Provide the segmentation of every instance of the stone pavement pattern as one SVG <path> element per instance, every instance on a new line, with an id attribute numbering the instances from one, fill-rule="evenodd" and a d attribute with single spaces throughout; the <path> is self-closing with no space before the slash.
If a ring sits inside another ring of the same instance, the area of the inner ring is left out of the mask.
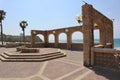
<path id="1" fill-rule="evenodd" d="M 120 78 L 120 77 L 119 73 L 114 72 L 100 69 L 96 68 L 94 69 L 90 69 L 83 66 L 83 52 L 77 51 L 63 50 L 67 55 L 67 57 L 60 58 L 47 61 L 43 62 L 1 62 L 0 60 L 0 80 L 119 80 Z M 53 51 L 56 49 L 50 48 L 41 48 L 41 52 L 48 52 Z M 13 48 L 7 48 L 9 49 L 4 48 L 0 48 L 0 53 L 4 52 L 5 51 L 11 51 L 15 49 Z"/>

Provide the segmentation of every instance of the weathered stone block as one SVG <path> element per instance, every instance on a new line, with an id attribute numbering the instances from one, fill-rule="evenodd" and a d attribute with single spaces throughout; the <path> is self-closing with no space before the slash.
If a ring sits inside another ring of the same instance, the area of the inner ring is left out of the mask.
<path id="1" fill-rule="evenodd" d="M 38 53 L 39 51 L 39 49 L 33 48 L 22 48 L 21 51 L 21 53 Z"/>

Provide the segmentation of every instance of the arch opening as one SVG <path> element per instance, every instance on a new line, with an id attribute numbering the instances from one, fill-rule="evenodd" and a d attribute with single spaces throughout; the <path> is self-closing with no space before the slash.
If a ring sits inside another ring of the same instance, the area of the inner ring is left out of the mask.
<path id="1" fill-rule="evenodd" d="M 35 39 L 36 43 L 45 43 L 45 40 L 43 35 L 42 34 L 38 34 L 38 36 L 37 34 Z"/>
<path id="2" fill-rule="evenodd" d="M 51 43 L 55 43 L 55 36 L 52 34 L 50 34 L 49 37 L 48 42 Z"/>
<path id="3" fill-rule="evenodd" d="M 59 41 L 57 42 L 62 43 L 67 43 L 67 37 L 66 33 L 60 33 L 59 36 Z"/>
<path id="4" fill-rule="evenodd" d="M 83 43 L 83 33 L 79 31 L 75 31 L 77 32 L 73 32 L 72 35 L 72 43 Z"/>
<path id="5" fill-rule="evenodd" d="M 94 30 L 94 44 L 100 44 L 100 31 L 101 30 L 98 29 Z"/>

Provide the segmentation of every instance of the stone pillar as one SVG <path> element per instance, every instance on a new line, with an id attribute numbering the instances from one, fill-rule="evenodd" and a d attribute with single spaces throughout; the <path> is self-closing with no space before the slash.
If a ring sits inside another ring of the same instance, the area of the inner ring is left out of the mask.
<path id="1" fill-rule="evenodd" d="M 69 33 L 67 33 L 67 49 L 71 49 L 72 37 L 70 36 L 73 36 Z"/>
<path id="2" fill-rule="evenodd" d="M 58 35 L 59 34 L 55 33 L 55 45 L 56 49 L 58 46 Z"/>
<path id="3" fill-rule="evenodd" d="M 106 43 L 111 43 L 111 48 L 115 47 L 114 46 L 114 42 L 113 33 L 113 24 L 112 20 L 110 24 L 109 22 L 109 25 L 106 26 L 106 35 L 107 33 L 106 38 Z"/>
<path id="4" fill-rule="evenodd" d="M 35 38 L 36 34 L 35 36 L 34 31 L 31 31 L 31 47 L 35 47 Z"/>
<path id="5" fill-rule="evenodd" d="M 93 33 L 93 18 L 94 16 L 93 9 L 92 5 L 91 5 L 86 4 L 82 6 L 82 13 L 83 17 L 82 15 L 83 23 L 83 31 L 84 35 L 83 33 L 84 39 L 84 65 L 86 66 L 90 66 L 91 64 L 91 46 L 92 48 L 94 44 L 94 40 L 93 36 L 94 38 Z"/>
<path id="6" fill-rule="evenodd" d="M 113 29 L 113 23 L 112 21 L 110 27 L 111 25 L 110 33 L 111 31 L 110 36 L 110 43 L 112 43 L 112 48 L 114 48 L 114 36 L 113 32 L 114 34 Z"/>
<path id="7" fill-rule="evenodd" d="M 46 30 L 45 32 L 44 36 L 45 44 L 46 48 L 48 45 L 48 35 Z"/>
<path id="8" fill-rule="evenodd" d="M 106 33 L 105 26 L 103 25 L 100 30 L 100 44 L 104 46 L 105 48 L 106 42 Z M 104 23 L 103 22 L 103 24 L 104 24 Z"/>

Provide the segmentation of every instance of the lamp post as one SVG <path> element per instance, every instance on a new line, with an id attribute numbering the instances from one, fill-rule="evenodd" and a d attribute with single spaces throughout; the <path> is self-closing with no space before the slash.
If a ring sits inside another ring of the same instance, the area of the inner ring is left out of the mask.
<path id="1" fill-rule="evenodd" d="M 82 16 L 78 15 L 76 17 L 77 22 L 80 24 L 82 23 Z"/>
<path id="2" fill-rule="evenodd" d="M 1 35 L 2 47 L 3 45 L 3 29 L 2 24 L 2 20 L 4 20 L 6 12 L 3 11 L 5 10 L 0 10 L 0 21 L 1 31 Z"/>
<path id="3" fill-rule="evenodd" d="M 20 24 L 21 29 L 22 27 L 23 35 L 23 41 L 25 44 L 25 29 L 27 25 L 28 27 L 28 25 L 27 21 L 21 21 Z"/>

